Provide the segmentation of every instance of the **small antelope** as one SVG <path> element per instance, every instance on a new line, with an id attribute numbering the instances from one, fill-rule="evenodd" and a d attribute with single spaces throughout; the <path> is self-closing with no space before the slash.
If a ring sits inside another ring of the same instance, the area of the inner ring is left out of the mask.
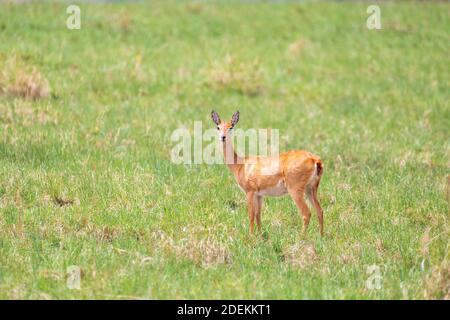
<path id="1" fill-rule="evenodd" d="M 250 223 L 250 233 L 253 233 L 255 217 L 258 229 L 261 230 L 261 210 L 264 196 L 280 196 L 289 194 L 302 214 L 304 223 L 302 232 L 306 232 L 310 219 L 311 213 L 303 198 L 305 194 L 317 213 L 320 227 L 320 233 L 323 237 L 323 212 L 317 197 L 317 192 L 323 171 L 323 165 L 320 158 L 306 151 L 300 150 L 292 150 L 276 156 L 268 157 L 257 156 L 247 157 L 240 157 L 234 150 L 230 133 L 239 120 L 239 111 L 235 112 L 229 122 L 222 122 L 217 112 L 212 111 L 211 116 L 213 121 L 217 126 L 219 137 L 222 142 L 225 162 L 231 171 L 240 187 L 247 194 L 248 211 Z"/>

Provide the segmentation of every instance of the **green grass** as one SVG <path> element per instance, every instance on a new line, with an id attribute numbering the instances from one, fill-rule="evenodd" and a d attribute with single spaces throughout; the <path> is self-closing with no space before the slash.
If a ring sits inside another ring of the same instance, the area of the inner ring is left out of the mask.
<path id="1" fill-rule="evenodd" d="M 380 3 L 383 30 L 373 31 L 366 29 L 367 3 L 326 3 L 163 2 L 116 4 L 81 4 L 82 30 L 67 30 L 64 3 L 0 5 L 0 171 L 0 298 L 70 299 L 75 298 L 167 298 L 382 299 L 429 299 L 450 297 L 448 177 L 450 162 L 449 50 L 450 6 L 444 3 Z M 301 233 L 302 221 L 291 198 L 266 199 L 262 217 L 264 236 L 249 236 L 245 197 L 224 165 L 175 165 L 170 161 L 171 133 L 182 125 L 192 129 L 194 120 L 203 121 L 203 128 L 215 127 L 209 117 L 212 108 L 227 118 L 238 108 L 242 114 L 238 128 L 279 128 L 282 150 L 305 149 L 320 155 L 326 168 L 318 194 L 325 212 L 325 237 L 320 239 L 315 212 L 305 238 Z M 37 82 L 50 84 L 50 95 L 33 100 L 20 96 L 18 78 L 31 74 L 34 67 Z M 66 269 L 75 264 L 83 270 L 80 290 L 69 290 L 66 285 Z M 382 278 L 380 291 L 366 289 L 367 266 L 380 265 Z M 241 76 L 222 84 L 215 80 L 234 67 Z"/>

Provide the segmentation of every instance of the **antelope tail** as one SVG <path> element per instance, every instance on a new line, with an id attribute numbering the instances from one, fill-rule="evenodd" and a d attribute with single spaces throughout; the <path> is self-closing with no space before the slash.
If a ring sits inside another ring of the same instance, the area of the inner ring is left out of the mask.
<path id="1" fill-rule="evenodd" d="M 320 177 L 322 175 L 323 169 L 323 164 L 321 160 L 320 159 L 316 161 L 315 162 L 315 172 L 318 177 Z"/>

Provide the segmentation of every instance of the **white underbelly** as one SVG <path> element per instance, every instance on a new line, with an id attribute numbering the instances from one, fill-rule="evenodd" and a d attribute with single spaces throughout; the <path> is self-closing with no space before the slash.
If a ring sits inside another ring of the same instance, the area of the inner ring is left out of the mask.
<path id="1" fill-rule="evenodd" d="M 258 196 L 282 196 L 286 194 L 287 193 L 287 189 L 285 183 L 282 181 L 281 180 L 278 184 L 272 187 L 265 189 L 259 190 L 257 193 Z"/>

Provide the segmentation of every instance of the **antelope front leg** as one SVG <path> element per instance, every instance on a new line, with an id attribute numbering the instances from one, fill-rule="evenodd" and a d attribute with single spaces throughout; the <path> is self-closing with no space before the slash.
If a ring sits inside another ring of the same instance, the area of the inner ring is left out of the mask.
<path id="1" fill-rule="evenodd" d="M 248 211 L 250 224 L 249 229 L 251 235 L 253 233 L 254 225 L 254 220 L 255 216 L 254 211 L 255 197 L 254 192 L 248 192 L 247 195 Z"/>
<path id="2" fill-rule="evenodd" d="M 263 198 L 262 196 L 256 196 L 254 197 L 255 201 L 255 214 L 256 222 L 258 229 L 258 231 L 261 231 L 261 213 Z"/>

